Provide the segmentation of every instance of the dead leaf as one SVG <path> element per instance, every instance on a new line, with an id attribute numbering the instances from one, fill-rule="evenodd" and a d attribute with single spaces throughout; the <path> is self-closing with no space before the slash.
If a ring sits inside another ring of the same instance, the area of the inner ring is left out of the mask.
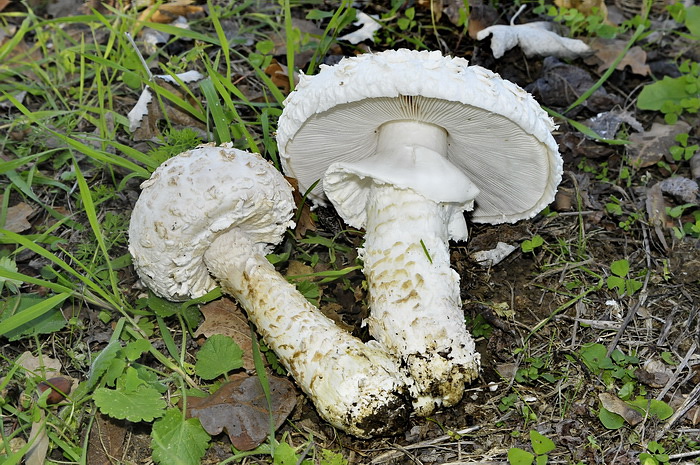
<path id="1" fill-rule="evenodd" d="M 61 375 L 62 366 L 60 361 L 44 355 L 40 357 L 36 357 L 30 351 L 24 351 L 17 360 L 16 363 L 30 373 L 48 378 Z"/>
<path id="2" fill-rule="evenodd" d="M 630 425 L 634 426 L 638 424 L 643 420 L 643 416 L 635 409 L 614 395 L 607 393 L 600 393 L 599 398 L 604 408 L 622 417 Z"/>
<path id="3" fill-rule="evenodd" d="M 290 92 L 290 84 L 287 66 L 278 63 L 276 59 L 272 59 L 271 63 L 264 71 L 271 79 L 274 84 L 281 90 L 286 94 Z M 298 81 L 295 76 L 295 85 Z"/>
<path id="4" fill-rule="evenodd" d="M 347 41 L 354 45 L 367 40 L 374 42 L 374 33 L 381 29 L 381 24 L 378 20 L 378 16 L 374 15 L 368 15 L 362 12 L 357 12 L 357 21 L 352 24 L 355 26 L 361 27 L 357 30 L 339 37 L 338 40 Z"/>
<path id="5" fill-rule="evenodd" d="M 31 432 L 28 440 L 32 445 L 27 452 L 24 458 L 24 463 L 27 465 L 44 465 L 46 456 L 49 446 L 49 438 L 46 432 L 46 423 L 45 414 L 43 409 L 38 409 L 39 413 L 39 418 L 34 419 L 32 423 Z"/>
<path id="6" fill-rule="evenodd" d="M 215 334 L 220 334 L 231 337 L 243 351 L 243 368 L 249 371 L 254 370 L 254 364 L 252 356 L 252 342 L 250 328 L 248 320 L 246 316 L 237 304 L 231 299 L 225 297 L 202 306 L 200 309 L 204 317 L 204 321 L 195 332 L 196 337 L 203 336 L 208 338 Z"/>
<path id="7" fill-rule="evenodd" d="M 554 0 L 555 5 L 561 8 L 573 8 L 587 16 L 598 15 L 605 19 L 607 18 L 607 6 L 603 0 Z"/>
<path id="8" fill-rule="evenodd" d="M 533 22 L 527 24 L 507 26 L 503 25 L 490 26 L 477 33 L 477 40 L 482 40 L 491 35 L 491 48 L 494 58 L 499 59 L 509 50 L 518 45 L 527 57 L 536 56 L 554 56 L 560 58 L 574 59 L 591 54 L 591 50 L 583 41 L 576 39 L 571 39 L 560 36 L 551 30 L 552 24 L 548 22 Z"/>
<path id="9" fill-rule="evenodd" d="M 666 212 L 666 204 L 659 183 L 656 183 L 655 185 L 647 189 L 645 203 L 649 225 L 653 227 L 656 235 L 663 247 L 667 250 L 669 249 L 665 239 L 663 229 L 669 226 L 670 219 Z"/>
<path id="10" fill-rule="evenodd" d="M 231 377 L 231 381 L 222 385 L 218 391 L 205 398 L 187 397 L 187 416 L 197 417 L 206 431 L 212 436 L 225 431 L 234 446 L 240 450 L 251 450 L 266 440 L 269 431 L 270 413 L 260 381 L 257 377 L 244 374 L 238 374 Z M 286 379 L 268 375 L 273 420 L 275 431 L 283 422 L 296 406 L 296 394 L 292 383 Z"/>
<path id="11" fill-rule="evenodd" d="M 654 123 L 649 131 L 641 133 L 632 134 L 629 139 L 631 143 L 627 147 L 627 152 L 631 165 L 637 168 L 650 166 L 655 164 L 666 156 L 670 156 L 669 148 L 676 144 L 675 137 L 678 134 L 690 132 L 690 126 L 683 121 L 679 121 L 675 124 L 670 126 L 664 124 Z"/>
<path id="12" fill-rule="evenodd" d="M 419 8 L 429 11 L 434 16 L 435 22 L 439 22 L 441 18 L 443 10 L 443 0 L 418 0 L 416 4 Z"/>
<path id="13" fill-rule="evenodd" d="M 23 202 L 18 203 L 18 204 L 8 208 L 4 229 L 17 233 L 20 233 L 31 228 L 31 225 L 27 219 L 33 214 L 34 210 L 31 206 Z"/>
<path id="14" fill-rule="evenodd" d="M 297 223 L 295 229 L 295 237 L 299 239 L 306 235 L 306 231 L 316 231 L 316 226 L 311 215 L 311 211 L 309 202 L 304 202 L 303 195 L 299 192 L 297 180 L 295 178 L 285 177 L 292 187 L 294 200 L 297 209 L 302 208 L 301 213 L 298 217 Z"/>
<path id="15" fill-rule="evenodd" d="M 129 128 L 132 133 L 133 140 L 150 140 L 161 134 L 157 123 L 167 116 L 172 125 L 176 127 L 181 126 L 205 130 L 203 123 L 193 117 L 188 113 L 170 104 L 167 100 L 163 100 L 163 104 L 166 114 L 164 114 L 158 100 L 154 99 L 150 88 L 146 86 L 137 102 L 127 116 L 130 124 Z M 201 102 L 191 101 L 183 90 L 179 88 L 177 81 L 168 75 L 157 75 L 153 77 L 160 85 L 176 95 L 188 100 L 195 106 L 201 106 Z M 204 76 L 195 70 L 176 75 L 184 83 L 191 83 L 201 80 Z"/>
<path id="16" fill-rule="evenodd" d="M 527 91 L 533 94 L 538 101 L 546 106 L 564 108 L 569 106 L 581 95 L 594 85 L 596 81 L 588 72 L 579 67 L 567 64 L 554 57 L 547 57 L 543 62 L 542 76 L 526 87 Z M 620 98 L 612 94 L 608 94 L 604 88 L 600 87 L 581 105 L 595 112 L 607 111 L 621 102 Z"/>
<path id="17" fill-rule="evenodd" d="M 601 73 L 607 70 L 624 50 L 627 44 L 626 40 L 596 38 L 589 44 L 594 54 L 584 60 L 589 65 L 597 66 L 597 72 Z M 624 57 L 616 66 L 616 70 L 624 70 L 628 65 L 634 74 L 645 76 L 650 75 L 650 69 L 646 62 L 648 57 L 646 53 L 640 46 L 634 46 L 628 50 Z"/>
<path id="18" fill-rule="evenodd" d="M 665 179 L 659 183 L 661 190 L 665 193 L 675 197 L 686 203 L 698 203 L 698 184 L 696 181 L 685 178 L 681 176 L 675 176 L 670 178 Z"/>
<path id="19" fill-rule="evenodd" d="M 645 363 L 643 367 L 636 370 L 635 375 L 639 381 L 653 388 L 663 388 L 668 382 L 673 373 L 666 364 L 660 360 L 650 360 Z"/>
<path id="20" fill-rule="evenodd" d="M 205 8 L 193 4 L 193 0 L 177 0 L 172 2 L 161 4 L 156 4 L 148 7 L 139 15 L 138 22 L 147 21 L 164 24 L 168 24 L 174 21 L 179 17 L 185 17 L 203 12 Z"/>
<path id="21" fill-rule="evenodd" d="M 488 27 L 495 24 L 498 19 L 499 15 L 498 11 L 491 5 L 478 4 L 471 6 L 468 28 L 468 33 L 471 39 L 476 40 L 478 33 Z"/>
<path id="22" fill-rule="evenodd" d="M 10 0 L 0 0 L 0 12 L 4 10 L 10 3 Z"/>

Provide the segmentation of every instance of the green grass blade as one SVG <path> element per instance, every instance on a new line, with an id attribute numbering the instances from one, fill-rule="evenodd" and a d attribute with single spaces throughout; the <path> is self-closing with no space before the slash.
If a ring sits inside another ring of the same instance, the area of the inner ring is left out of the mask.
<path id="1" fill-rule="evenodd" d="M 62 294 L 55 295 L 40 302 L 15 315 L 11 316 L 0 322 L 0 337 L 35 319 L 40 317 L 64 301 L 73 294 L 71 293 L 60 293 Z"/>
<path id="2" fill-rule="evenodd" d="M 200 82 L 200 87 L 206 99 L 208 108 L 214 122 L 216 130 L 217 142 L 221 143 L 232 141 L 231 134 L 229 128 L 229 122 L 225 115 L 214 85 L 210 77 Z"/>
<path id="3" fill-rule="evenodd" d="M 120 300 L 121 294 L 118 284 L 116 275 L 114 271 L 108 249 L 104 240 L 104 236 L 97 217 L 97 213 L 90 193 L 90 189 L 84 178 L 76 160 L 74 160 L 74 167 L 79 187 L 79 193 L 90 225 L 92 229 L 104 258 L 108 270 L 108 274 L 112 290 L 113 296 Z"/>

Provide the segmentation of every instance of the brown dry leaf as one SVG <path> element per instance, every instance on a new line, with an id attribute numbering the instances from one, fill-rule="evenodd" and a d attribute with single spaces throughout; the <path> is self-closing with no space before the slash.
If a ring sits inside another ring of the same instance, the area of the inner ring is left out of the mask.
<path id="1" fill-rule="evenodd" d="M 188 127 L 206 131 L 205 125 L 190 114 L 173 105 L 167 100 L 161 98 L 162 108 L 158 98 L 154 97 L 151 88 L 146 88 L 132 110 L 128 114 L 133 139 L 138 141 L 145 140 L 151 140 L 160 134 L 159 122 L 167 117 L 173 127 Z M 195 107 L 202 107 L 201 102 L 193 100 L 188 93 L 179 87 L 170 76 L 153 76 L 158 84 L 173 94 L 188 101 Z M 198 72 L 188 72 L 177 75 L 186 83 L 197 81 L 203 77 Z"/>
<path id="2" fill-rule="evenodd" d="M 470 9 L 470 14 L 468 26 L 468 34 L 472 40 L 477 40 L 477 34 L 482 30 L 496 23 L 499 17 L 498 11 L 492 5 L 477 4 L 479 5 L 473 5 Z"/>
<path id="3" fill-rule="evenodd" d="M 431 10 L 437 23 L 441 19 L 444 5 L 442 0 L 417 0 L 417 6 L 421 9 L 426 10 L 430 12 Z"/>
<path id="4" fill-rule="evenodd" d="M 30 351 L 26 351 L 17 359 L 16 363 L 27 371 L 34 374 L 46 376 L 48 378 L 55 376 L 59 376 L 61 374 L 62 366 L 60 361 L 47 356 L 36 357 Z"/>
<path id="5" fill-rule="evenodd" d="M 286 94 L 290 92 L 290 85 L 287 67 L 279 63 L 274 59 L 272 59 L 271 63 L 264 71 L 271 79 L 272 82 L 281 90 Z"/>
<path id="6" fill-rule="evenodd" d="M 294 60 L 294 64 L 297 69 L 303 69 L 310 61 L 314 54 L 316 47 L 312 46 L 319 43 L 319 37 L 324 36 L 324 30 L 318 26 L 315 22 L 308 20 L 293 17 L 292 22 L 293 28 L 301 33 L 302 39 L 306 45 L 301 51 L 295 51 Z M 280 32 L 269 37 L 273 42 L 275 46 L 271 53 L 275 56 L 286 55 L 287 45 L 287 41 L 284 34 L 284 28 L 281 28 Z"/>
<path id="7" fill-rule="evenodd" d="M 594 14 L 602 16 L 604 20 L 607 19 L 607 7 L 604 0 L 554 0 L 554 3 L 561 8 L 574 8 L 585 15 L 589 16 Z"/>
<path id="8" fill-rule="evenodd" d="M 637 425 L 643 420 L 643 416 L 635 409 L 614 395 L 607 393 L 600 393 L 599 398 L 604 408 L 622 417 L 629 424 L 633 426 Z"/>
<path id="9" fill-rule="evenodd" d="M 297 179 L 286 176 L 285 178 L 293 188 L 294 202 L 298 209 L 301 205 L 302 209 L 297 221 L 295 229 L 295 237 L 299 239 L 306 235 L 306 231 L 316 231 L 316 226 L 311 215 L 311 210 L 308 202 L 303 202 L 303 195 L 299 192 Z"/>
<path id="10" fill-rule="evenodd" d="M 676 144 L 675 137 L 678 134 L 690 132 L 690 126 L 683 121 L 679 121 L 671 126 L 657 123 L 653 123 L 651 129 L 646 132 L 631 134 L 629 139 L 631 143 L 627 147 L 628 154 L 631 165 L 637 168 L 650 166 L 655 164 L 663 158 L 670 155 L 669 148 Z"/>
<path id="11" fill-rule="evenodd" d="M 542 76 L 524 88 L 530 92 L 544 105 L 552 107 L 566 107 L 573 103 L 577 98 L 592 87 L 596 81 L 588 72 L 577 66 L 567 64 L 553 57 L 547 57 L 543 62 Z M 609 110 L 622 102 L 618 96 L 609 93 L 601 86 L 584 102 L 583 106 L 596 113 Z"/>
<path id="12" fill-rule="evenodd" d="M 260 381 L 257 377 L 244 374 L 236 374 L 231 377 L 231 381 L 221 386 L 219 390 L 205 398 L 187 397 L 187 416 L 197 417 L 206 431 L 212 436 L 225 431 L 234 446 L 240 450 L 252 450 L 265 440 L 269 432 L 270 413 Z M 296 406 L 296 394 L 292 383 L 286 379 L 268 375 L 272 412 L 276 430 L 283 422 Z"/>
<path id="13" fill-rule="evenodd" d="M 0 12 L 4 10 L 10 3 L 10 0 L 0 0 Z"/>
<path id="14" fill-rule="evenodd" d="M 655 185 L 647 189 L 646 198 L 645 202 L 646 206 L 648 221 L 649 225 L 653 226 L 656 235 L 663 247 L 667 250 L 669 249 L 665 239 L 663 228 L 670 227 L 670 219 L 666 212 L 666 205 L 661 188 L 660 184 L 656 183 Z"/>
<path id="15" fill-rule="evenodd" d="M 635 370 L 635 375 L 639 381 L 653 388 L 663 388 L 668 382 L 672 375 L 671 369 L 661 360 L 650 360 L 645 363 L 643 367 Z"/>
<path id="16" fill-rule="evenodd" d="M 33 214 L 34 210 L 31 206 L 23 202 L 18 203 L 18 204 L 8 208 L 4 229 L 17 233 L 20 233 L 29 229 L 31 225 L 27 219 Z"/>
<path id="17" fill-rule="evenodd" d="M 599 73 L 606 71 L 623 51 L 626 46 L 626 40 L 596 38 L 589 44 L 595 53 L 584 60 L 588 65 L 596 66 Z M 624 70 L 628 65 L 633 73 L 644 76 L 650 75 L 650 69 L 646 62 L 648 57 L 646 53 L 640 46 L 635 46 L 628 50 L 624 57 L 615 68 L 618 70 Z"/>
<path id="18" fill-rule="evenodd" d="M 138 21 L 148 21 L 157 23 L 168 24 L 174 21 L 180 16 L 187 17 L 187 16 L 203 12 L 204 10 L 202 6 L 192 5 L 194 0 L 178 0 L 164 4 L 148 6 L 139 16 Z"/>
<path id="19" fill-rule="evenodd" d="M 250 328 L 247 317 L 236 303 L 231 299 L 225 297 L 209 303 L 200 308 L 205 320 L 194 333 L 196 337 L 203 336 L 208 338 L 215 334 L 220 334 L 231 337 L 243 351 L 243 368 L 250 371 L 254 369 L 254 364 L 252 356 L 252 342 Z"/>

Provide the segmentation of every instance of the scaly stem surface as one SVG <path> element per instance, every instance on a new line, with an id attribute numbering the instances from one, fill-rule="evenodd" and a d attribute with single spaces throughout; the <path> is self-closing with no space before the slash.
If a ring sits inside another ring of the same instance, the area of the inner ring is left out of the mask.
<path id="1" fill-rule="evenodd" d="M 236 231 L 231 231 L 216 239 L 205 255 L 205 261 L 212 275 L 217 277 L 223 290 L 237 299 L 264 338 L 265 342 L 277 355 L 281 363 L 290 371 L 297 383 L 310 397 L 321 415 L 332 424 L 356 436 L 365 437 L 392 433 L 401 430 L 408 417 L 410 406 L 406 391 L 406 382 L 394 361 L 374 342 L 365 344 L 340 328 L 311 304 L 275 270 L 262 253 L 262 246 L 253 243 Z"/>
<path id="2" fill-rule="evenodd" d="M 451 406 L 461 399 L 465 384 L 478 376 L 479 356 L 475 349 L 473 340 L 465 327 L 459 289 L 459 276 L 450 267 L 448 222 L 453 213 L 452 206 L 431 201 L 410 189 L 398 189 L 391 185 L 375 183 L 371 188 L 366 211 L 367 219 L 364 252 L 364 272 L 368 281 L 371 316 L 367 321 L 371 334 L 390 352 L 398 357 L 415 384 L 409 385 L 417 415 L 428 415 L 438 405 Z"/>

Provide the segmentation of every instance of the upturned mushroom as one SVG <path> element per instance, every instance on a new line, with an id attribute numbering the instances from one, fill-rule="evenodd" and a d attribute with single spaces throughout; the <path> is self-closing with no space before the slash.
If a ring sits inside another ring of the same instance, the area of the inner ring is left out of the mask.
<path id="1" fill-rule="evenodd" d="M 401 430 L 411 407 L 404 380 L 395 363 L 374 341 L 366 344 L 340 328 L 305 299 L 265 258 L 272 245 L 280 242 L 286 229 L 292 225 L 293 200 L 291 187 L 277 170 L 258 155 L 234 149 L 229 145 L 219 146 L 205 145 L 179 155 L 160 166 L 142 186 L 143 190 L 133 210 L 129 231 L 130 249 L 135 267 L 143 282 L 157 294 L 169 300 L 180 300 L 201 296 L 219 284 L 224 291 L 237 299 L 273 351 L 314 403 L 320 415 L 336 427 L 361 437 L 394 433 Z"/>
<path id="2" fill-rule="evenodd" d="M 310 198 L 323 204 L 328 199 L 350 226 L 367 229 L 361 255 L 368 284 L 371 315 L 367 320 L 370 334 L 399 359 L 402 368 L 413 381 L 409 386 L 417 414 L 428 415 L 438 406 L 451 406 L 461 399 L 465 385 L 477 376 L 480 360 L 473 341 L 465 327 L 460 295 L 459 276 L 450 267 L 449 240 L 464 241 L 468 236 L 464 212 L 470 212 L 472 221 L 494 223 L 513 222 L 534 216 L 553 200 L 562 172 L 562 161 L 552 134 L 554 124 L 534 99 L 520 87 L 479 66 L 469 66 L 467 60 L 442 56 L 440 52 L 397 50 L 342 59 L 336 66 L 324 66 L 316 76 L 301 76 L 299 85 L 287 99 L 279 123 L 277 139 L 285 174 L 297 179 L 302 192 L 322 180 L 310 193 Z"/>

